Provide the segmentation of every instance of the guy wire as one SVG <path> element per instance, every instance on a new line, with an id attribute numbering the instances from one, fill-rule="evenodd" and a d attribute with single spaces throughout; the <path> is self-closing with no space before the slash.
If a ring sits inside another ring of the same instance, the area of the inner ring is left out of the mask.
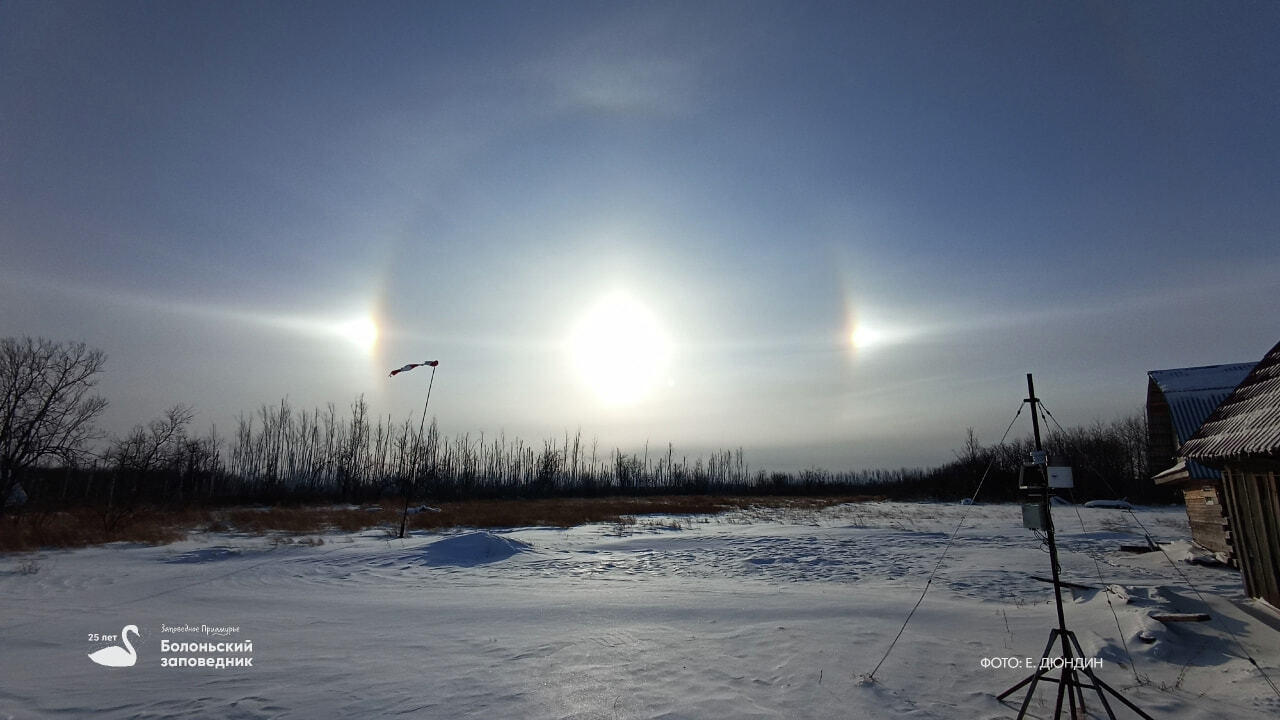
<path id="1" fill-rule="evenodd" d="M 875 668 L 865 677 L 868 682 L 875 682 L 875 674 L 890 655 L 928 591 L 950 548 L 963 525 L 964 521 L 974 504 L 985 480 L 994 465 L 997 456 L 993 454 L 970 499 L 970 504 L 966 506 L 959 521 L 950 536 L 918 599 L 908 614 L 904 622 Z M 1020 403 L 1016 412 L 996 446 L 1002 445 L 1020 414 L 1024 403 Z"/>

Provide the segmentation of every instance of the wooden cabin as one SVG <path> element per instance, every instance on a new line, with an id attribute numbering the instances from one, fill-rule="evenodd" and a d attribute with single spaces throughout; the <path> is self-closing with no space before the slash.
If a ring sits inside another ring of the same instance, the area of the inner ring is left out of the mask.
<path id="1" fill-rule="evenodd" d="M 1158 472 L 1152 479 L 1156 484 L 1174 486 L 1181 490 L 1186 506 L 1193 541 L 1205 548 L 1223 556 L 1228 563 L 1234 564 L 1229 517 L 1225 514 L 1221 490 L 1221 475 L 1217 470 L 1179 457 L 1178 448 L 1193 436 L 1204 421 L 1252 370 L 1256 363 L 1238 363 L 1149 371 L 1146 408 L 1148 433 L 1148 467 Z"/>
<path id="2" fill-rule="evenodd" d="M 1280 344 L 1277 344 L 1205 421 L 1198 431 L 1181 447 L 1180 454 L 1186 458 L 1220 470 L 1224 504 L 1232 525 L 1231 540 L 1248 595 L 1280 608 L 1280 489 L 1277 485 L 1277 475 L 1280 471 Z"/>

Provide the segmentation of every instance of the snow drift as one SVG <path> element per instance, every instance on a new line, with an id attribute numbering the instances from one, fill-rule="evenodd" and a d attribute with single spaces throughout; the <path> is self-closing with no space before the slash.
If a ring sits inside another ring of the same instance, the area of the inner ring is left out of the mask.
<path id="1" fill-rule="evenodd" d="M 509 558 L 518 553 L 530 551 L 532 547 L 529 543 L 483 531 L 476 531 L 453 536 L 435 542 L 427 546 L 424 554 L 428 564 L 433 565 L 471 566 L 501 561 Z"/>

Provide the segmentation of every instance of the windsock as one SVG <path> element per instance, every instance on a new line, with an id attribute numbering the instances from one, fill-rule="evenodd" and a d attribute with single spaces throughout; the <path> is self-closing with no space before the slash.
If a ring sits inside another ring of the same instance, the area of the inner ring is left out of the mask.
<path id="1" fill-rule="evenodd" d="M 418 363 L 411 363 L 397 369 L 392 370 L 389 374 L 389 377 L 393 377 L 399 373 L 408 371 L 418 367 L 424 366 L 437 367 L 440 362 L 436 360 L 420 362 Z"/>

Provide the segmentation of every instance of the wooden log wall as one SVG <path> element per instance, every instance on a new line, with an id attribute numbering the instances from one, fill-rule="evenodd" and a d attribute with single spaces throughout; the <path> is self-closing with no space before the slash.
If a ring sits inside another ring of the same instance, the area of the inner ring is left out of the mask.
<path id="1" fill-rule="evenodd" d="M 1228 556 L 1228 560 L 1234 564 L 1229 525 L 1222 499 L 1216 483 L 1184 487 L 1183 494 L 1193 540 L 1205 548 Z"/>
<path id="2" fill-rule="evenodd" d="M 1280 491 L 1277 487 L 1276 463 L 1245 462 L 1226 465 L 1223 474 L 1223 488 L 1229 514 L 1232 519 L 1232 533 L 1231 538 L 1244 581 L 1246 592 L 1249 596 L 1262 599 L 1274 606 L 1280 607 Z"/>

